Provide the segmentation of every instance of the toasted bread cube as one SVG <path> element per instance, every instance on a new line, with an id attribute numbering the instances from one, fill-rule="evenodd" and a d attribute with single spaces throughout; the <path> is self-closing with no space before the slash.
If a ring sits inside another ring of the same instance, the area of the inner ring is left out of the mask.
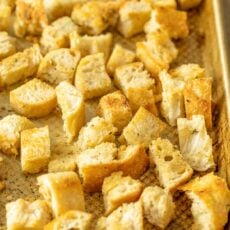
<path id="1" fill-rule="evenodd" d="M 123 94 L 119 91 L 117 91 L 106 95 L 101 98 L 98 107 L 98 113 L 106 120 L 111 123 L 117 128 L 119 132 L 121 132 L 123 128 L 127 125 L 132 118 L 132 111 L 130 106 L 127 100 Z"/>
<path id="2" fill-rule="evenodd" d="M 40 41 L 41 46 L 42 46 L 43 53 L 46 53 L 52 50 L 54 50 L 60 48 L 68 48 L 69 46 L 69 34 L 74 31 L 78 31 L 78 28 L 69 17 L 65 16 L 67 17 L 62 17 L 56 20 L 49 25 L 44 28 Z"/>
<path id="3" fill-rule="evenodd" d="M 169 74 L 165 71 L 162 71 L 159 76 L 161 82 L 162 88 L 162 99 L 160 107 L 161 109 L 161 113 L 162 115 L 171 126 L 176 126 L 177 118 L 183 117 L 185 116 L 184 107 L 184 101 L 183 92 L 185 84 L 185 82 L 176 78 L 174 78 Z"/>
<path id="4" fill-rule="evenodd" d="M 160 136 L 162 132 L 166 127 L 166 124 L 158 118 L 141 106 L 140 108 L 134 116 L 130 122 L 124 129 L 122 135 L 127 143 L 130 144 L 141 144 L 147 147 L 151 142 L 153 140 Z"/>
<path id="5" fill-rule="evenodd" d="M 199 6 L 202 1 L 203 0 L 178 0 L 178 2 L 180 9 L 185 10 L 186 10 L 197 7 L 198 6 Z"/>
<path id="6" fill-rule="evenodd" d="M 159 74 L 161 71 L 169 68 L 169 64 L 176 58 L 178 54 L 178 50 L 174 44 L 170 39 L 168 34 L 164 31 L 157 31 L 157 32 L 150 34 L 147 35 L 147 41 L 139 42 L 136 43 L 136 54 L 139 59 L 143 62 L 147 70 L 157 79 Z"/>
<path id="7" fill-rule="evenodd" d="M 51 160 L 50 161 L 48 165 L 48 172 L 51 173 L 58 172 L 75 171 L 76 169 L 75 156 L 71 155 L 66 155 L 64 156 L 59 156 L 58 158 Z"/>
<path id="8" fill-rule="evenodd" d="M 55 107 L 57 103 L 56 99 L 56 95 L 55 91 L 52 87 L 38 79 L 34 78 L 21 86 L 11 91 L 10 92 L 10 103 L 13 109 L 20 114 L 30 118 L 41 117 L 48 115 Z"/>
<path id="9" fill-rule="evenodd" d="M 110 214 L 110 213 L 122 204 L 125 203 L 133 202 L 137 201 L 142 191 L 142 184 L 140 181 L 132 179 L 130 176 L 122 177 L 122 172 L 118 172 L 114 173 L 110 176 L 104 179 L 102 190 L 104 200 L 104 204 L 106 212 L 106 215 Z"/>
<path id="10" fill-rule="evenodd" d="M 105 178 L 111 175 L 112 172 L 118 171 L 119 162 L 116 160 L 118 151 L 116 145 L 113 143 L 102 143 L 93 148 L 89 149 L 86 150 L 80 153 L 77 157 L 77 163 L 79 171 L 79 173 L 83 179 L 83 183 L 84 191 L 89 192 L 97 192 L 101 191 L 101 189 L 104 179 Z"/>
<path id="11" fill-rule="evenodd" d="M 192 169 L 189 165 L 183 158 L 179 150 L 176 149 L 169 140 L 159 138 L 151 142 L 150 149 L 150 161 L 151 163 L 156 165 L 156 167 L 161 185 L 168 191 L 173 191 L 177 189 L 177 187 L 186 182 L 190 179 L 193 173 Z"/>
<path id="12" fill-rule="evenodd" d="M 145 188 L 141 196 L 141 200 L 143 207 L 144 211 L 144 215 L 148 221 L 152 224 L 157 226 L 162 229 L 165 229 L 172 219 L 173 219 L 175 211 L 175 204 L 173 203 L 173 199 L 172 195 L 168 192 L 163 190 L 163 189 L 158 186 L 150 186 Z"/>
<path id="13" fill-rule="evenodd" d="M 228 222 L 228 215 L 230 207 L 230 191 L 225 180 L 217 176 L 212 173 L 210 173 L 204 176 L 199 177 L 182 186 L 181 190 L 185 191 L 188 197 L 192 200 L 192 204 L 191 209 L 194 221 L 192 228 L 195 229 L 202 229 L 206 230 L 213 229 L 224 229 L 224 225 Z"/>
<path id="14" fill-rule="evenodd" d="M 126 229 L 133 230 L 144 230 L 143 217 L 143 212 L 141 202 L 136 202 L 134 203 L 124 204 L 110 214 L 106 219 L 106 229 L 113 230 L 118 230 L 116 229 L 123 230 L 128 230 Z"/>
<path id="15" fill-rule="evenodd" d="M 48 19 L 46 15 L 45 10 L 43 6 L 43 1 L 41 0 L 17 0 L 16 3 L 16 9 L 15 14 L 16 16 L 14 26 L 14 30 L 15 34 L 19 37 L 23 37 L 27 35 L 37 36 L 41 34 L 42 30 L 48 25 Z"/>
<path id="16" fill-rule="evenodd" d="M 65 48 L 61 48 L 61 49 L 54 50 L 47 53 L 43 59 L 42 59 L 38 69 L 37 76 L 39 78 L 49 83 L 54 85 L 58 85 L 61 81 L 67 81 L 71 83 L 72 84 L 74 79 L 74 75 L 77 65 L 80 60 L 81 55 L 79 51 L 75 52 L 73 52 L 69 49 Z"/>
<path id="17" fill-rule="evenodd" d="M 169 8 L 176 9 L 177 5 L 176 0 L 162 0 L 164 1 L 160 0 L 142 0 L 142 1 L 147 3 L 151 5 L 152 8 L 162 7 L 165 8 Z"/>
<path id="18" fill-rule="evenodd" d="M 60 107 L 62 111 L 62 117 L 64 121 L 64 127 L 63 127 L 69 142 L 71 142 L 76 135 L 77 135 L 84 124 L 85 122 L 85 106 L 81 92 L 77 90 L 74 86 L 67 82 L 61 82 L 56 88 L 57 100 Z"/>
<path id="19" fill-rule="evenodd" d="M 212 129 L 212 79 L 210 78 L 197 78 L 199 79 L 194 79 L 187 82 L 185 86 L 184 93 L 184 98 L 186 117 L 190 118 L 194 115 L 203 115 L 205 118 L 205 122 L 208 129 Z"/>
<path id="20" fill-rule="evenodd" d="M 11 13 L 11 7 L 9 5 L 5 4 L 0 4 L 0 31 L 5 31 L 3 30 L 7 31 L 9 30 L 11 19 L 10 21 Z"/>
<path id="21" fill-rule="evenodd" d="M 104 53 L 105 61 L 106 59 L 106 62 L 109 57 L 112 44 L 113 36 L 111 33 L 103 34 L 95 36 L 89 36 L 87 35 L 81 36 L 75 31 L 71 33 L 70 34 L 70 46 L 72 50 L 75 50 L 80 51 L 82 57 L 84 57 L 91 54 Z"/>
<path id="22" fill-rule="evenodd" d="M 42 195 L 51 205 L 54 216 L 57 217 L 61 215 L 70 210 L 74 210 L 85 211 L 85 205 L 84 196 L 81 183 L 79 178 L 77 174 L 73 172 L 60 172 L 56 173 L 43 174 L 37 178 L 39 187 L 39 191 Z"/>
<path id="23" fill-rule="evenodd" d="M 205 77 L 205 72 L 204 68 L 202 68 L 197 64 L 193 64 L 189 63 L 191 64 L 186 64 L 180 65 L 180 66 L 170 70 L 169 73 L 172 77 L 178 79 L 178 80 L 182 80 L 186 82 L 189 80 L 198 78 L 202 78 Z"/>
<path id="24" fill-rule="evenodd" d="M 22 199 L 17 200 L 6 204 L 6 209 L 7 229 L 10 230 L 17 230 L 21 229 L 25 230 L 29 230 L 33 229 L 42 230 L 46 224 L 50 222 L 52 217 L 51 211 L 49 206 L 46 201 L 41 200 L 37 200 L 33 202 L 29 202 Z"/>
<path id="25" fill-rule="evenodd" d="M 93 215 L 85 212 L 74 210 L 70 211 L 68 211 L 59 217 L 55 219 L 43 228 L 45 229 L 43 230 L 61 230 L 59 229 L 66 230 L 76 229 L 83 230 L 89 230 L 92 223 L 93 217 Z"/>
<path id="26" fill-rule="evenodd" d="M 33 47 L 26 49 L 22 52 L 18 52 L 4 59 L 0 62 L 0 86 L 8 86 L 33 75 L 37 72 L 38 66 L 42 58 L 39 47 L 38 45 L 34 45 Z"/>
<path id="27" fill-rule="evenodd" d="M 115 71 L 116 68 L 123 65 L 130 63 L 132 63 L 135 59 L 135 53 L 132 51 L 128 49 L 123 47 L 119 44 L 116 44 L 108 61 L 107 66 L 107 71 L 108 71 L 110 75 L 114 75 Z"/>
<path id="28" fill-rule="evenodd" d="M 163 30 L 167 32 L 170 38 L 176 39 L 183 38 L 187 37 L 189 33 L 189 29 L 187 23 L 187 13 L 173 9 L 165 8 L 157 8 L 152 11 L 151 15 L 151 19 L 147 22 L 144 28 L 145 33 L 154 33 L 160 30 Z"/>
<path id="29" fill-rule="evenodd" d="M 52 21 L 60 17 L 65 16 L 70 16 L 75 4 L 79 3 L 83 3 L 87 1 L 85 0 L 73 0 L 69 1 L 63 0 L 43 0 L 43 4 L 46 12 L 46 14 L 48 17 L 49 21 Z"/>
<path id="30" fill-rule="evenodd" d="M 81 59 L 76 71 L 75 78 L 75 85 L 82 93 L 85 99 L 88 99 L 101 96 L 108 93 L 111 89 L 112 85 L 111 80 L 106 72 L 105 67 L 105 61 L 103 53 L 99 53 L 97 54 L 89 55 Z"/>
<path id="31" fill-rule="evenodd" d="M 86 124 L 86 126 L 81 129 L 78 137 L 77 146 L 82 150 L 86 150 L 86 149 L 94 147 L 104 142 L 115 142 L 115 133 L 117 132 L 117 128 L 113 126 L 110 122 L 107 121 L 103 118 L 97 117 L 95 117 L 91 119 L 91 121 Z"/>
<path id="32" fill-rule="evenodd" d="M 144 107 L 154 114 L 157 114 L 157 109 L 155 105 L 155 100 L 153 92 L 155 83 L 154 79 L 150 77 L 149 73 L 145 70 L 144 69 L 144 65 L 140 62 L 136 62 L 134 63 L 128 64 L 118 67 L 115 72 L 114 83 L 115 81 L 116 86 L 122 90 L 128 99 L 128 100 L 133 111 L 135 112 L 142 106 Z"/>
<path id="33" fill-rule="evenodd" d="M 5 58 L 15 53 L 16 51 L 16 41 L 13 37 L 9 36 L 7 32 L 0 32 L 0 61 Z"/>
<path id="34" fill-rule="evenodd" d="M 206 129 L 205 124 L 204 116 L 200 115 L 193 115 L 190 120 L 185 118 L 179 118 L 177 121 L 178 133 L 179 137 L 180 149 L 184 159 L 188 162 L 193 169 L 199 171 L 204 171 L 215 168 L 215 165 L 212 153 L 212 140 L 207 133 Z"/>
<path id="35" fill-rule="evenodd" d="M 30 120 L 25 117 L 24 117 L 17 115 L 9 115 L 0 120 L 0 149 L 3 153 L 13 155 L 18 155 L 18 150 L 20 146 L 20 135 L 23 130 L 34 128 L 35 126 Z"/>
<path id="36" fill-rule="evenodd" d="M 126 147 L 123 146 L 119 149 L 118 154 L 118 159 L 120 164 L 119 166 L 119 170 L 123 172 L 124 176 L 130 176 L 136 179 L 140 178 L 145 172 L 148 168 L 149 164 L 149 158 L 146 152 L 144 147 L 141 145 L 129 145 Z"/>
<path id="37" fill-rule="evenodd" d="M 76 4 L 72 12 L 71 19 L 79 26 L 82 33 L 86 33 L 90 35 L 98 35 L 100 34 L 110 26 L 112 25 L 112 26 L 116 24 L 118 16 L 119 5 L 120 5 L 118 0 L 117 2 L 111 1 L 102 2 L 98 1 L 89 1 L 84 4 Z"/>
<path id="38" fill-rule="evenodd" d="M 106 230 L 107 229 L 106 226 L 106 217 L 102 216 L 99 218 L 98 218 L 95 228 L 95 230 Z"/>
<path id="39" fill-rule="evenodd" d="M 118 29 L 121 34 L 125 37 L 128 38 L 133 36 L 143 31 L 143 28 L 146 22 L 149 20 L 151 11 L 151 6 L 148 4 L 144 2 L 132 1 L 126 1 L 121 7 L 119 11 L 119 16 Z"/>
<path id="40" fill-rule="evenodd" d="M 46 168 L 48 164 L 49 159 L 51 155 L 50 148 L 50 142 L 49 131 L 48 126 L 44 126 L 46 127 L 38 128 L 28 129 L 21 132 L 21 162 L 22 170 L 23 172 L 32 173 L 36 173 L 40 172 Z"/>

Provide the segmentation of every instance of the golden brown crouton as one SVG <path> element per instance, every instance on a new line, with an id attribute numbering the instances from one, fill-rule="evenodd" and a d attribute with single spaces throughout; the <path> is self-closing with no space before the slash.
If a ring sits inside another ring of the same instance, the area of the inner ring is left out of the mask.
<path id="1" fill-rule="evenodd" d="M 113 76 L 114 73 L 116 68 L 123 65 L 130 63 L 132 63 L 135 59 L 135 53 L 132 51 L 126 48 L 125 48 L 118 44 L 116 44 L 108 61 L 107 65 L 107 69 L 109 73 L 109 74 Z"/>
<path id="2" fill-rule="evenodd" d="M 29 202 L 22 199 L 17 200 L 6 204 L 6 210 L 7 228 L 8 230 L 29 229 L 43 229 L 44 226 L 51 221 L 52 217 L 51 211 L 49 206 L 47 202 L 43 200 L 37 200 L 33 202 Z"/>
<path id="3" fill-rule="evenodd" d="M 143 28 L 145 24 L 149 19 L 150 17 L 151 9 L 150 5 L 144 2 L 132 1 L 125 1 L 125 2 L 121 7 L 119 11 L 119 16 L 118 29 L 121 34 L 125 37 L 128 38 L 139 33 L 143 31 Z"/>
<path id="4" fill-rule="evenodd" d="M 151 5 L 152 8 L 162 7 L 167 8 L 177 9 L 175 8 L 177 7 L 176 0 L 162 0 L 164 1 L 160 0 L 142 0 L 142 1 L 147 3 Z"/>
<path id="5" fill-rule="evenodd" d="M 192 177 L 193 171 L 191 167 L 189 165 L 183 158 L 179 151 L 173 146 L 169 140 L 165 139 L 158 138 L 151 143 L 149 150 L 150 150 L 149 155 L 150 153 L 150 161 L 151 163 L 156 165 L 156 167 L 160 183 L 168 191 L 175 191 L 180 185 L 185 183 L 186 182 Z"/>
<path id="6" fill-rule="evenodd" d="M 3 153 L 7 154 L 18 155 L 18 150 L 20 146 L 20 136 L 22 131 L 28 129 L 34 128 L 35 126 L 30 120 L 25 117 L 24 117 L 17 115 L 9 115 L 0 120 L 0 149 Z"/>
<path id="7" fill-rule="evenodd" d="M 56 173 L 43 174 L 37 178 L 39 188 L 39 192 L 43 195 L 44 199 L 49 202 L 53 212 L 54 216 L 57 217 L 61 215 L 70 210 L 74 210 L 85 211 L 85 205 L 84 196 L 81 183 L 79 179 L 77 174 L 73 172 L 60 172 Z"/>
<path id="8" fill-rule="evenodd" d="M 54 85 L 58 85 L 61 81 L 67 81 L 71 83 L 72 84 L 74 79 L 74 75 L 77 65 L 80 60 L 81 55 L 79 51 L 74 52 L 69 49 L 65 48 L 61 48 L 61 49 L 54 50 L 47 53 L 43 59 L 42 59 L 38 69 L 37 76 L 39 78 L 49 83 Z"/>
<path id="9" fill-rule="evenodd" d="M 111 33 L 109 33 L 93 36 L 89 36 L 87 35 L 81 36 L 75 31 L 70 34 L 70 46 L 72 50 L 80 51 L 81 55 L 81 57 L 83 57 L 91 54 L 104 53 L 105 61 L 109 58 L 112 42 L 113 37 Z"/>
<path id="10" fill-rule="evenodd" d="M 11 15 L 11 7 L 9 5 L 5 4 L 0 4 L 0 31 L 5 31 L 3 30 L 7 31 L 9 30 L 11 19 L 10 21 Z"/>
<path id="11" fill-rule="evenodd" d="M 183 38 L 187 37 L 189 33 L 189 29 L 187 23 L 187 13 L 173 9 L 165 8 L 157 8 L 152 11 L 151 15 L 151 19 L 147 22 L 143 30 L 147 33 L 154 33 L 160 30 L 166 31 L 168 34 L 170 38 L 176 39 Z"/>
<path id="12" fill-rule="evenodd" d="M 151 142 L 151 141 L 155 139 L 161 135 L 162 131 L 166 128 L 166 124 L 158 118 L 141 106 L 140 108 L 134 116 L 130 122 L 124 129 L 122 135 L 125 140 L 128 144 L 143 144 L 146 148 Z"/>
<path id="13" fill-rule="evenodd" d="M 19 37 L 23 37 L 27 35 L 37 36 L 40 35 L 45 26 L 47 26 L 48 22 L 48 21 L 43 5 L 43 1 L 41 0 L 17 0 L 16 3 L 16 9 L 15 14 L 16 16 L 14 26 L 14 30 L 15 34 Z"/>
<path id="14" fill-rule="evenodd" d="M 224 179 L 217 176 L 212 173 L 206 175 L 201 177 L 198 177 L 191 181 L 187 184 L 183 185 L 180 189 L 186 192 L 187 196 L 192 200 L 192 204 L 191 209 L 193 217 L 194 222 L 193 223 L 193 229 L 224 229 L 224 225 L 228 222 L 228 215 L 230 207 L 230 191 Z"/>
<path id="15" fill-rule="evenodd" d="M 43 230 L 67 230 L 74 229 L 85 230 L 89 230 L 92 223 L 93 217 L 93 215 L 92 214 L 76 210 L 70 210 L 72 211 L 68 211 L 59 217 L 55 219 L 43 228 L 45 229 Z"/>
<path id="16" fill-rule="evenodd" d="M 82 93 L 85 99 L 88 99 L 96 97 L 102 96 L 110 91 L 112 86 L 111 80 L 108 75 L 105 69 L 105 63 L 104 54 L 102 53 L 99 53 L 95 54 L 89 55 L 81 59 L 76 71 L 75 78 L 75 85 Z"/>
<path id="17" fill-rule="evenodd" d="M 5 58 L 15 53 L 16 51 L 16 41 L 13 37 L 9 36 L 7 32 L 0 32 L 0 61 Z"/>
<path id="18" fill-rule="evenodd" d="M 119 91 L 117 91 L 106 95 L 101 98 L 98 107 L 98 114 L 104 118 L 106 120 L 111 123 L 116 127 L 117 127 L 119 132 L 121 132 L 124 127 L 128 124 L 132 117 L 132 111 L 130 106 L 127 100 L 123 94 Z"/>
<path id="19" fill-rule="evenodd" d="M 86 33 L 90 35 L 98 35 L 101 33 L 110 26 L 114 26 L 117 22 L 119 6 L 120 6 L 119 1 L 108 1 L 104 2 L 96 1 L 89 1 L 84 4 L 76 4 L 72 12 L 71 18 L 79 27 L 82 33 Z"/>
<path id="20" fill-rule="evenodd" d="M 137 201 L 142 191 L 142 184 L 140 181 L 132 179 L 130 176 L 123 177 L 121 172 L 118 172 L 114 173 L 110 176 L 104 179 L 102 190 L 104 200 L 104 204 L 106 211 L 106 215 L 108 215 L 109 214 L 123 203 L 126 203 L 133 202 Z"/>
<path id="21" fill-rule="evenodd" d="M 48 115 L 55 107 L 57 103 L 55 90 L 49 85 L 43 82 L 36 78 L 34 78 L 21 86 L 11 91 L 10 92 L 10 103 L 14 110 L 20 114 L 30 118 L 35 117 L 42 117 Z"/>
<path id="22" fill-rule="evenodd" d="M 21 161 L 22 171 L 28 173 L 36 173 L 40 172 L 46 168 L 48 164 L 49 159 L 51 155 L 50 148 L 50 139 L 48 126 L 44 126 L 46 127 L 38 128 L 28 129 L 21 132 Z"/>
<path id="23" fill-rule="evenodd" d="M 178 51 L 174 44 L 170 39 L 169 35 L 164 31 L 156 31 L 158 32 L 148 34 L 147 37 L 147 41 L 139 42 L 136 43 L 136 52 L 137 56 L 144 64 L 146 68 L 152 75 L 158 79 L 158 76 L 161 71 L 169 68 L 170 63 L 177 57 L 178 53 Z"/>
<path id="24" fill-rule="evenodd" d="M 185 10 L 186 10 L 199 6 L 199 4 L 203 1 L 201 0 L 178 0 L 178 2 L 180 9 Z"/>
<path id="25" fill-rule="evenodd" d="M 188 81 L 187 83 L 186 83 L 184 91 L 184 98 L 186 117 L 190 118 L 194 115 L 204 115 L 207 129 L 211 129 L 212 127 L 212 97 L 212 79 L 210 78 L 199 78 Z"/>

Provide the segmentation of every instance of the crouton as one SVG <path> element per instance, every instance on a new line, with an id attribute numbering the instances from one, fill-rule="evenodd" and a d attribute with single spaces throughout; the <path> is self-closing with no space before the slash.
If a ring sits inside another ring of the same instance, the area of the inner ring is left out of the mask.
<path id="1" fill-rule="evenodd" d="M 141 145 L 128 145 L 127 147 L 123 146 L 122 145 L 118 152 L 119 170 L 123 172 L 124 176 L 130 176 L 136 179 L 140 178 L 146 171 L 148 169 L 149 163 L 149 158 L 146 152 L 144 147 Z"/>
<path id="2" fill-rule="evenodd" d="M 73 52 L 69 49 L 65 48 L 55 50 L 51 51 L 45 55 L 46 56 L 42 59 L 38 69 L 37 76 L 38 78 L 47 82 L 54 85 L 58 85 L 61 81 L 67 81 L 71 83 L 72 84 L 74 79 L 74 75 L 76 68 L 81 56 L 79 51 Z"/>
<path id="3" fill-rule="evenodd" d="M 84 191 L 89 192 L 97 192 L 101 191 L 101 189 L 104 179 L 105 178 L 111 175 L 112 172 L 118 171 L 118 168 L 119 164 L 116 159 L 117 158 L 117 154 L 118 152 L 115 144 L 113 143 L 102 143 L 93 148 L 88 149 L 80 153 L 77 157 L 77 163 L 79 171 L 79 173 L 83 179 L 83 183 Z"/>
<path id="4" fill-rule="evenodd" d="M 137 180 L 135 180 L 128 176 L 126 177 L 122 177 L 122 172 L 117 172 L 115 173 L 114 173 L 110 176 L 104 179 L 102 190 L 104 200 L 104 204 L 106 212 L 106 215 L 110 214 L 110 213 L 122 204 L 125 203 L 133 202 L 137 201 L 142 191 L 142 187 L 143 187 L 141 182 Z"/>
<path id="5" fill-rule="evenodd" d="M 70 142 L 71 142 L 76 135 L 77 135 L 84 124 L 85 122 L 85 106 L 81 92 L 77 90 L 74 86 L 67 82 L 61 82 L 56 88 L 57 100 L 60 107 L 62 111 L 62 116 L 64 123 L 64 127 L 63 127 L 67 137 L 69 143 Z"/>
<path id="6" fill-rule="evenodd" d="M 146 68 L 152 75 L 154 77 L 157 79 L 159 74 L 162 70 L 168 69 L 171 62 L 176 58 L 178 54 L 178 50 L 174 44 L 170 39 L 169 35 L 164 31 L 156 31 L 158 32 L 148 34 L 147 37 L 147 41 L 137 42 L 136 45 L 136 54 L 139 59 L 143 62 Z"/>
<path id="7" fill-rule="evenodd" d="M 136 62 L 134 63 L 128 64 L 118 67 L 115 72 L 114 81 L 116 86 L 123 91 L 127 98 L 133 111 L 134 112 L 135 112 L 142 106 L 144 107 L 154 114 L 157 115 L 157 109 L 155 105 L 155 100 L 153 92 L 155 83 L 154 79 L 150 77 L 149 73 L 145 70 L 144 69 L 144 65 L 140 62 Z"/>
<path id="8" fill-rule="evenodd" d="M 115 142 L 115 133 L 117 132 L 117 128 L 113 126 L 110 122 L 107 121 L 103 118 L 97 117 L 95 117 L 91 119 L 91 121 L 86 124 L 86 126 L 81 129 L 78 138 L 77 142 L 77 146 L 82 150 L 86 150 L 88 148 L 96 147 L 95 146 L 104 142 Z"/>
<path id="9" fill-rule="evenodd" d="M 37 178 L 39 187 L 39 191 L 42 195 L 51 205 L 54 216 L 57 217 L 61 215 L 70 210 L 75 210 L 84 211 L 85 209 L 84 195 L 83 193 L 82 186 L 77 174 L 73 172 L 60 172 L 56 173 L 43 174 Z"/>
<path id="10" fill-rule="evenodd" d="M 83 230 L 89 230 L 92 223 L 93 215 L 88 213 L 76 210 L 70 210 L 72 211 L 68 211 L 54 220 L 44 227 L 44 230 L 61 230 L 59 229 L 66 230 L 76 229 Z"/>
<path id="11" fill-rule="evenodd" d="M 143 217 L 143 212 L 141 202 L 136 202 L 134 203 L 124 204 L 110 214 L 106 219 L 106 229 L 113 230 L 118 230 L 116 229 L 123 230 L 128 230 L 126 229 L 133 230 L 144 230 Z"/>
<path id="12" fill-rule="evenodd" d="M 151 11 L 151 6 L 148 4 L 144 2 L 132 1 L 126 1 L 121 7 L 119 11 L 119 18 L 118 27 L 117 27 L 119 31 L 124 37 L 128 38 L 133 36 L 143 31 L 143 28 L 146 22 L 149 20 Z"/>
<path id="13" fill-rule="evenodd" d="M 58 172 L 75 171 L 76 169 L 75 156 L 71 155 L 65 155 L 63 156 L 58 156 L 58 158 L 51 160 L 50 161 L 48 165 L 48 172 L 51 173 Z"/>
<path id="14" fill-rule="evenodd" d="M 43 6 L 43 1 L 41 0 L 17 0 L 16 3 L 16 7 L 15 14 L 16 16 L 14 24 L 14 31 L 17 37 L 23 37 L 27 35 L 38 36 L 40 35 L 42 31 L 48 24 L 48 19 L 46 15 L 45 10 Z"/>
<path id="15" fill-rule="evenodd" d="M 113 76 L 115 72 L 115 69 L 120 66 L 131 63 L 135 60 L 135 53 L 132 51 L 128 49 L 123 47 L 119 44 L 116 44 L 113 49 L 112 53 L 108 61 L 107 66 L 107 70 L 109 74 Z"/>
<path id="16" fill-rule="evenodd" d="M 16 51 L 16 41 L 13 37 L 9 36 L 7 32 L 0 32 L 0 61 L 5 58 L 15 53 Z"/>
<path id="17" fill-rule="evenodd" d="M 166 124 L 158 118 L 156 117 L 151 113 L 142 107 L 140 107 L 140 108 L 129 123 L 124 129 L 122 133 L 122 135 L 127 143 L 130 144 L 143 144 L 146 148 L 151 142 L 151 141 L 155 139 L 161 135 L 162 131 L 166 128 Z"/>
<path id="18" fill-rule="evenodd" d="M 51 211 L 49 206 L 46 201 L 41 200 L 37 200 L 33 202 L 29 202 L 22 199 L 17 200 L 6 204 L 6 211 L 7 229 L 10 230 L 15 230 L 22 229 L 26 230 L 31 229 L 36 229 L 38 230 L 43 229 L 44 226 L 51 221 L 52 217 Z"/>
<path id="19" fill-rule="evenodd" d="M 162 90 L 162 100 L 160 105 L 161 111 L 162 116 L 166 119 L 167 123 L 172 126 L 176 126 L 177 118 L 183 117 L 185 116 L 184 107 L 184 101 L 183 92 L 185 84 L 185 82 L 176 78 L 172 78 L 172 76 L 165 71 L 162 71 L 159 76 L 161 82 Z"/>
<path id="20" fill-rule="evenodd" d="M 52 50 L 60 48 L 68 48 L 70 43 L 69 38 L 69 34 L 74 31 L 78 31 L 78 28 L 69 17 L 65 16 L 67 17 L 62 17 L 56 20 L 49 25 L 44 28 L 40 41 L 43 53 L 47 54 L 46 53 Z"/>
<path id="21" fill-rule="evenodd" d="M 56 95 L 55 91 L 52 87 L 38 79 L 34 78 L 21 86 L 11 91 L 10 92 L 10 103 L 13 109 L 18 113 L 25 116 L 30 118 L 41 117 L 48 115 L 55 107 L 57 103 L 56 100 Z"/>
<path id="22" fill-rule="evenodd" d="M 141 201 L 143 206 L 144 214 L 144 215 L 148 221 L 152 224 L 161 228 L 161 229 L 165 229 L 172 219 L 173 219 L 175 211 L 175 204 L 174 204 L 172 195 L 164 190 L 158 186 L 150 186 L 145 188 L 141 196 Z"/>
<path id="23" fill-rule="evenodd" d="M 95 228 L 95 230 L 106 230 L 107 229 L 106 226 L 106 217 L 102 216 L 99 218 L 98 218 Z"/>
<path id="24" fill-rule="evenodd" d="M 206 230 L 211 229 L 224 229 L 224 225 L 228 222 L 228 215 L 230 207 L 230 192 L 227 185 L 225 180 L 219 177 L 214 175 L 212 172 L 204 176 L 199 177 L 182 186 L 181 190 L 185 191 L 187 195 L 192 201 L 192 205 L 191 209 L 193 217 L 193 229 L 202 229 Z"/>
<path id="25" fill-rule="evenodd" d="M 202 1 L 203 0 L 178 0 L 178 2 L 180 9 L 185 10 L 186 10 L 197 7 L 198 6 L 199 6 Z"/>
<path id="26" fill-rule="evenodd" d="M 3 153 L 11 155 L 17 155 L 19 154 L 18 150 L 20 147 L 20 135 L 23 130 L 34 128 L 35 126 L 30 120 L 25 117 L 24 117 L 12 114 L 14 115 L 9 115 L 0 120 L 0 128 L 1 126 L 0 133 L 0 149 Z"/>
<path id="27" fill-rule="evenodd" d="M 151 5 L 152 8 L 162 7 L 166 8 L 170 8 L 175 9 L 177 8 L 177 5 L 176 0 L 163 0 L 165 1 L 159 0 L 142 0 L 142 1 L 147 3 Z"/>
<path id="28" fill-rule="evenodd" d="M 91 54 L 104 53 L 105 62 L 106 61 L 107 61 L 109 57 L 112 44 L 113 37 L 111 33 L 108 33 L 95 36 L 89 36 L 87 35 L 81 36 L 75 31 L 71 33 L 70 34 L 70 46 L 72 50 L 75 50 L 80 51 L 82 57 L 84 57 Z"/>
<path id="29" fill-rule="evenodd" d="M 98 35 L 108 28 L 110 26 L 114 26 L 117 22 L 119 6 L 120 6 L 119 1 L 115 2 L 116 1 L 108 1 L 104 2 L 94 1 L 89 1 L 84 4 L 76 4 L 72 12 L 71 18 L 79 27 L 82 33 L 85 33 L 91 35 Z"/>
<path id="30" fill-rule="evenodd" d="M 82 3 L 86 2 L 88 0 L 73 0 L 69 1 L 63 0 L 43 0 L 43 4 L 45 9 L 46 14 L 48 17 L 49 21 L 52 21 L 60 17 L 65 16 L 70 16 L 75 4 Z"/>
<path id="31" fill-rule="evenodd" d="M 180 66 L 170 70 L 169 73 L 172 77 L 178 79 L 178 80 L 182 80 L 186 82 L 189 80 L 198 78 L 202 78 L 205 77 L 205 72 L 204 68 L 201 68 L 198 64 L 194 64 L 190 63 L 189 64 L 185 64 L 181 65 Z"/>
<path id="32" fill-rule="evenodd" d="M 0 62 L 0 86 L 5 87 L 3 86 L 8 86 L 13 84 L 28 77 L 33 76 L 37 71 L 40 62 L 42 57 L 40 51 L 39 46 L 37 45 L 33 45 L 35 46 L 26 49 L 22 52 L 18 52 L 4 59 Z"/>
<path id="33" fill-rule="evenodd" d="M 50 149 L 50 142 L 49 131 L 48 126 L 44 126 L 46 127 L 38 128 L 28 129 L 21 132 L 21 164 L 22 170 L 23 172 L 32 173 L 36 173 L 40 172 L 46 168 L 51 154 Z"/>
<path id="34" fill-rule="evenodd" d="M 204 116 L 206 125 L 209 130 L 212 129 L 212 79 L 210 78 L 197 78 L 199 79 L 194 79 L 187 82 L 185 86 L 184 93 L 184 98 L 186 117 L 190 118 L 194 115 L 198 115 L 196 114 L 202 115 Z"/>
<path id="35" fill-rule="evenodd" d="M 117 128 L 119 132 L 121 132 L 123 128 L 127 125 L 132 118 L 132 111 L 130 106 L 127 100 L 123 94 L 119 91 L 114 92 L 106 95 L 101 98 L 98 107 L 98 114 L 104 118 L 107 121 L 111 123 Z"/>
<path id="36" fill-rule="evenodd" d="M 108 93 L 111 89 L 112 85 L 111 80 L 106 72 L 105 67 L 105 61 L 103 53 L 99 53 L 97 54 L 89 55 L 81 59 L 76 71 L 75 78 L 75 85 L 82 93 L 85 99 L 88 99 L 101 96 Z"/>
<path id="37" fill-rule="evenodd" d="M 178 150 L 171 144 L 169 140 L 165 139 L 158 138 L 151 143 L 149 150 L 150 157 L 150 161 L 152 165 L 155 163 L 158 174 L 160 183 L 168 191 L 174 191 L 178 188 L 177 187 L 186 182 L 190 179 L 193 173 L 192 169 L 189 165 L 183 158 L 179 150 Z"/>
<path id="38" fill-rule="evenodd" d="M 163 8 L 155 8 L 151 13 L 151 18 L 145 25 L 144 29 L 145 33 L 154 33 L 160 30 L 163 30 L 167 32 L 170 38 L 174 39 L 178 39 L 187 37 L 189 33 L 189 29 L 187 23 L 187 13 L 185 12 L 179 11 L 175 9 Z"/>
<path id="39" fill-rule="evenodd" d="M 5 4 L 0 4 L 0 31 L 8 31 L 10 26 L 11 18 L 11 7 L 9 5 Z"/>
<path id="40" fill-rule="evenodd" d="M 201 171 L 205 171 L 209 169 L 214 169 L 215 165 L 212 153 L 212 140 L 207 133 L 206 129 L 205 124 L 204 116 L 200 115 L 193 115 L 191 119 L 181 118 L 177 119 L 178 134 L 179 136 L 180 150 L 183 157 L 190 165 L 194 170 Z"/>

